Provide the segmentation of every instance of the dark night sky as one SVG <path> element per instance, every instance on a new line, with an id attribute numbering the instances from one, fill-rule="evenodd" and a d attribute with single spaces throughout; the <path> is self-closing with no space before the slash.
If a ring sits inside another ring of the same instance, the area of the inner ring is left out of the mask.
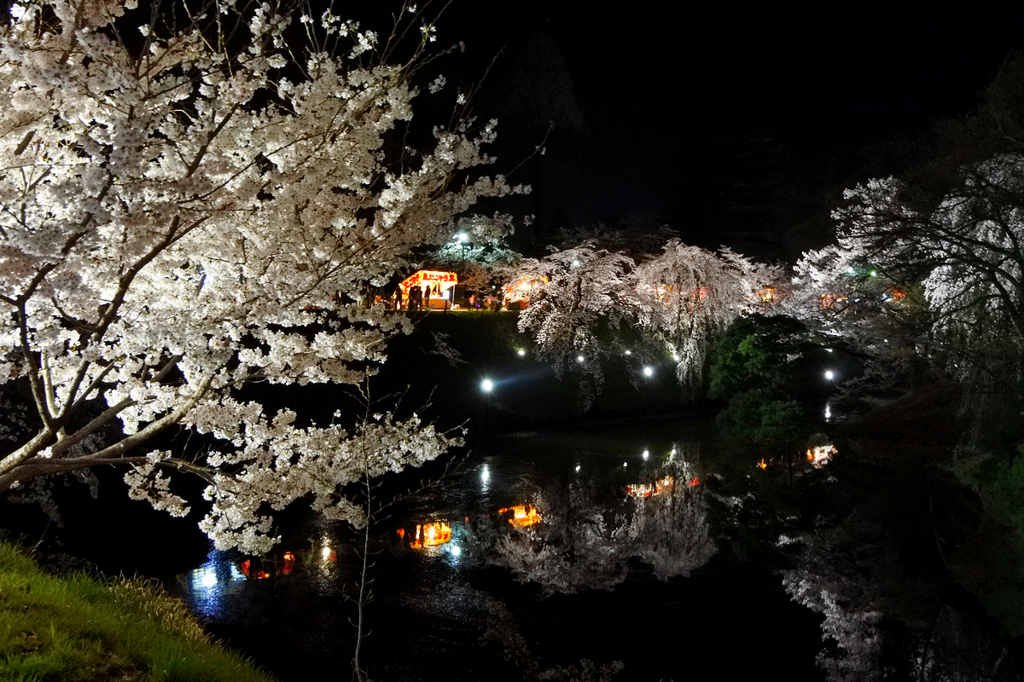
<path id="1" fill-rule="evenodd" d="M 721 2 L 697 10 L 684 4 L 637 0 L 611 10 L 597 11 L 594 3 L 525 0 L 453 1 L 439 22 L 439 43 L 464 40 L 466 53 L 447 58 L 441 69 L 466 81 L 478 78 L 493 55 L 505 46 L 474 107 L 479 115 L 499 118 L 499 170 L 508 171 L 526 156 L 543 134 L 525 125 L 508 101 L 515 73 L 531 60 L 522 51 L 540 35 L 550 38 L 562 56 L 587 128 L 579 134 L 556 128 L 541 172 L 522 166 L 516 180 L 542 183 L 541 199 L 548 230 L 568 224 L 642 216 L 667 221 L 688 235 L 713 245 L 734 232 L 771 233 L 783 241 L 791 224 L 826 212 L 829 191 L 862 176 L 868 167 L 862 148 L 897 134 L 925 133 L 937 119 L 971 112 L 1009 50 L 1024 45 L 1024 3 L 1007 0 L 979 0 L 959 10 L 940 13 L 935 3 L 922 3 L 920 10 L 892 8 L 916 3 L 873 2 L 822 6 L 811 12 L 764 2 L 749 7 Z"/>

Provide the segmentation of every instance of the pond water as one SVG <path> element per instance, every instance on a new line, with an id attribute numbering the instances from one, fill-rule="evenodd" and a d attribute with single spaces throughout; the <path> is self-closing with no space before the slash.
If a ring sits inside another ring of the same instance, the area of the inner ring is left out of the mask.
<path id="1" fill-rule="evenodd" d="M 722 495 L 715 490 L 720 460 L 709 420 L 672 418 L 596 425 L 575 429 L 497 437 L 478 444 L 458 469 L 433 486 L 393 499 L 393 493 L 381 489 L 376 503 L 390 502 L 370 531 L 373 600 L 365 611 L 371 635 L 364 641 L 363 659 L 373 680 L 518 680 L 525 670 L 545 670 L 589 660 L 595 664 L 624 663 L 617 680 L 681 680 L 715 676 L 763 675 L 766 668 L 785 671 L 786 680 L 822 679 L 813 659 L 820 648 L 820 618 L 789 601 L 777 576 L 765 567 L 741 563 L 720 546 Z M 286 680 L 314 680 L 330 670 L 346 679 L 350 674 L 358 588 L 363 536 L 349 527 L 307 519 L 288 531 L 277 552 L 261 559 L 212 550 L 204 564 L 177 578 L 175 588 L 213 633 Z"/>

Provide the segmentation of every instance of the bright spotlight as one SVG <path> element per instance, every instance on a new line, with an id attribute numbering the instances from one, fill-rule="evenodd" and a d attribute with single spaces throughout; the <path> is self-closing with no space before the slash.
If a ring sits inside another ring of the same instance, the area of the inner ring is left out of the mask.
<path id="1" fill-rule="evenodd" d="M 832 370 L 827 370 L 824 375 L 826 379 L 830 381 L 834 379 L 836 375 L 834 371 Z"/>
<path id="2" fill-rule="evenodd" d="M 485 393 L 489 393 L 494 389 L 494 384 L 492 380 L 488 379 L 484 379 L 481 383 L 481 388 Z"/>
<path id="3" fill-rule="evenodd" d="M 632 350 L 626 350 L 624 354 L 628 356 L 632 354 L 631 351 Z"/>
<path id="4" fill-rule="evenodd" d="M 465 232 L 461 232 L 456 235 L 457 240 L 464 243 L 468 241 L 468 236 Z"/>
<path id="5" fill-rule="evenodd" d="M 583 355 L 579 355 L 578 357 L 577 355 L 577 361 L 578 363 L 582 363 L 585 361 L 585 357 Z"/>
<path id="6" fill-rule="evenodd" d="M 578 473 L 580 471 L 581 467 L 582 466 L 578 465 L 575 468 L 575 472 Z"/>
<path id="7" fill-rule="evenodd" d="M 524 349 L 518 349 L 517 352 L 518 355 L 522 357 L 523 356 L 525 356 L 526 352 Z"/>
<path id="8" fill-rule="evenodd" d="M 643 451 L 642 456 L 645 461 L 648 460 L 649 456 L 649 452 L 650 451 L 647 450 Z"/>
<path id="9" fill-rule="evenodd" d="M 653 372 L 653 368 L 649 366 L 644 366 L 643 371 L 644 376 L 649 377 L 653 376 L 654 370 Z"/>

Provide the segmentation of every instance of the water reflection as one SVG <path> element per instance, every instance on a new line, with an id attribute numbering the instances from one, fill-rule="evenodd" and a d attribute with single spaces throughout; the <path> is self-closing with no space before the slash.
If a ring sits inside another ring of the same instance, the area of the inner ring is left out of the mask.
<path id="1" fill-rule="evenodd" d="M 382 614 L 371 655 L 376 655 L 377 679 L 470 680 L 495 678 L 486 669 L 461 663 L 492 656 L 494 649 L 471 644 L 490 599 L 508 604 L 516 619 L 551 625 L 536 641 L 583 657 L 582 641 L 608 636 L 598 650 L 627 661 L 627 669 L 636 672 L 649 665 L 652 673 L 631 679 L 670 679 L 679 668 L 656 667 L 657 649 L 643 649 L 652 634 L 644 631 L 627 643 L 616 622 L 603 623 L 601 613 L 625 613 L 636 606 L 636 589 L 646 590 L 642 603 L 690 604 L 697 584 L 719 574 L 705 571 L 689 581 L 656 582 L 693 573 L 716 553 L 709 522 L 709 502 L 721 479 L 714 475 L 717 453 L 711 440 L 700 440 L 695 420 L 627 429 L 619 427 L 499 439 L 478 450 L 476 465 L 444 480 L 441 485 L 402 498 L 389 507 L 390 517 L 373 528 L 370 543 L 374 596 L 373 615 Z M 290 670 L 284 679 L 312 679 L 319 657 L 347 661 L 351 651 L 350 602 L 361 568 L 362 534 L 346 526 L 311 519 L 286 538 L 277 551 L 262 559 L 212 551 L 207 562 L 180 580 L 183 596 L 204 620 L 241 629 L 255 642 L 267 642 L 266 633 L 274 632 L 274 645 L 254 644 L 253 653 L 286 661 L 310 660 L 309 670 Z M 701 640 L 709 614 L 725 613 L 721 603 L 694 606 L 694 617 L 675 621 L 664 642 Z M 461 673 L 423 672 L 421 663 L 437 655 L 460 658 Z M 542 586 L 545 591 L 573 594 L 560 599 L 534 599 L 537 589 L 514 581 Z M 738 593 L 740 585 L 723 589 L 696 588 L 717 595 Z M 794 464 L 809 470 L 813 464 L 801 457 Z M 503 670 L 504 659 L 494 660 L 492 670 Z M 629 580 L 629 590 L 613 589 Z"/>
<path id="2" fill-rule="evenodd" d="M 239 567 L 229 560 L 227 553 L 214 550 L 209 553 L 206 563 L 187 574 L 186 581 L 193 609 L 205 618 L 216 618 L 220 616 L 231 596 L 246 579 L 246 575 L 241 571 Z"/>
<path id="3" fill-rule="evenodd" d="M 655 445 L 650 442 L 608 452 L 576 451 L 554 458 L 548 449 L 534 451 L 529 457 L 491 456 L 453 482 L 441 495 L 426 494 L 413 498 L 396 523 L 383 530 L 375 544 L 390 544 L 396 552 L 437 559 L 461 570 L 501 565 L 521 581 L 535 582 L 551 590 L 573 592 L 590 588 L 610 588 L 623 581 L 639 563 L 661 580 L 687 575 L 709 561 L 716 550 L 709 531 L 699 441 Z M 312 575 L 325 590 L 339 590 L 339 551 L 345 543 L 338 528 L 321 524 L 311 538 L 297 542 L 309 547 L 303 550 L 285 549 L 270 557 L 227 560 L 223 553 L 211 552 L 208 562 L 190 574 L 188 590 L 198 612 L 209 617 L 218 616 L 226 593 L 237 583 L 283 577 L 300 570 Z M 815 468 L 823 466 L 836 454 L 833 445 L 807 449 L 806 463 Z M 762 459 L 755 466 L 764 470 L 775 461 Z M 632 453 L 620 467 L 624 451 Z"/>
<path id="4" fill-rule="evenodd" d="M 806 451 L 806 457 L 808 462 L 815 468 L 820 468 L 830 462 L 837 452 L 834 445 L 828 444 L 811 448 Z"/>
<path id="5" fill-rule="evenodd" d="M 512 517 L 507 519 L 510 524 L 516 527 L 526 527 L 540 522 L 542 518 L 534 505 L 516 505 L 511 508 L 511 512 Z M 507 507 L 499 510 L 499 515 L 508 514 L 510 511 Z"/>

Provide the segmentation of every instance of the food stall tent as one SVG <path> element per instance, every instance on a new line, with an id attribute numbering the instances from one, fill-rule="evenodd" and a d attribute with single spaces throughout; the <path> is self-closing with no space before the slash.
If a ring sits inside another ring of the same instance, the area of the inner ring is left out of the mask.
<path id="1" fill-rule="evenodd" d="M 404 302 L 408 300 L 410 290 L 414 287 L 423 288 L 428 285 L 430 286 L 430 308 L 444 309 L 451 300 L 454 293 L 454 288 L 457 284 L 457 276 L 454 272 L 430 270 L 420 270 L 408 277 L 399 284 Z"/>

